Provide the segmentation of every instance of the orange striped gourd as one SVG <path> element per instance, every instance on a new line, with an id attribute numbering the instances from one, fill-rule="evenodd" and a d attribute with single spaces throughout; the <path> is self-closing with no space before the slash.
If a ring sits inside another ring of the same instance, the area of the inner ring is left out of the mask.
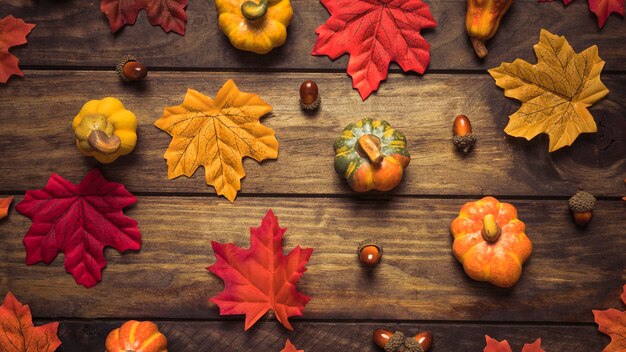
<path id="1" fill-rule="evenodd" d="M 126 322 L 120 327 L 110 332 L 106 340 L 106 352 L 167 352 L 167 340 L 165 336 L 159 332 L 158 327 L 154 323 L 147 321 L 142 322 L 131 320 Z"/>

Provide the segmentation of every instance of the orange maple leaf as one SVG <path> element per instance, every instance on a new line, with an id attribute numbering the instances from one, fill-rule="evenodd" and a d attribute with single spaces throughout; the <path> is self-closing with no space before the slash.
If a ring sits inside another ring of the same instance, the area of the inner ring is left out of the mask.
<path id="1" fill-rule="evenodd" d="M 286 341 L 285 348 L 280 352 L 304 352 L 304 350 L 297 350 L 295 346 L 293 345 L 289 339 L 287 339 Z"/>
<path id="2" fill-rule="evenodd" d="M 8 210 L 11 203 L 13 199 L 12 195 L 11 197 L 4 198 L 0 198 L 0 219 L 5 218 L 8 214 Z"/>
<path id="3" fill-rule="evenodd" d="M 215 187 L 218 195 L 223 195 L 233 203 L 239 189 L 241 188 L 240 181 L 245 175 L 242 162 L 242 157 L 249 156 L 260 162 L 267 158 L 276 159 L 278 155 L 278 142 L 274 135 L 274 131 L 260 123 L 260 118 L 272 111 L 272 107 L 255 94 L 240 92 L 232 80 L 228 80 L 220 90 L 214 100 L 192 89 L 188 90 L 182 105 L 167 107 L 162 117 L 155 122 L 156 127 L 169 133 L 173 138 L 164 156 L 168 163 L 168 178 L 172 179 L 184 175 L 190 178 L 200 165 L 204 166 L 206 183 Z"/>
<path id="4" fill-rule="evenodd" d="M 234 315 L 245 314 L 245 330 L 247 330 L 271 309 L 279 322 L 289 330 L 294 330 L 287 317 L 294 316 L 301 316 L 304 308 L 311 298 L 297 290 L 296 283 L 306 270 L 306 265 L 314 249 L 297 246 L 288 254 L 284 256 L 283 247 L 283 236 L 287 229 L 279 226 L 277 217 L 269 209 L 259 228 L 250 228 L 250 249 L 242 249 L 231 243 L 223 244 L 212 241 L 212 245 L 217 261 L 206 269 L 222 279 L 225 286 L 223 291 L 209 300 L 219 306 L 221 315 Z"/>
<path id="5" fill-rule="evenodd" d="M 626 351 L 626 311 L 621 311 L 614 309 L 609 309 L 605 310 L 593 310 L 594 318 L 599 327 L 598 330 L 603 333 L 609 335 L 611 338 L 611 343 L 604 348 L 603 352 L 621 352 Z M 622 301 L 626 304 L 626 283 L 623 287 L 623 292 L 621 296 Z"/>
<path id="6" fill-rule="evenodd" d="M 34 327 L 30 310 L 28 305 L 22 305 L 11 292 L 8 292 L 0 308 L 0 351 L 31 352 L 54 352 L 61 343 L 57 336 L 58 322 L 46 324 L 42 326 Z"/>
<path id="7" fill-rule="evenodd" d="M 484 350 L 484 352 L 512 352 L 512 349 L 506 339 L 500 342 L 494 339 L 487 335 L 485 335 L 486 343 Z M 545 352 L 541 347 L 541 340 L 540 338 L 531 344 L 525 344 L 520 352 Z"/>

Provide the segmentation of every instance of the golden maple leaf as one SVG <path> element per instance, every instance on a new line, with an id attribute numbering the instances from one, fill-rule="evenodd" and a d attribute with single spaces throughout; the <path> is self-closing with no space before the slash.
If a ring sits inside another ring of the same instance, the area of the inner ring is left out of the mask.
<path id="1" fill-rule="evenodd" d="M 215 187 L 218 195 L 223 195 L 232 203 L 241 187 L 240 181 L 245 175 L 242 162 L 242 157 L 249 156 L 260 162 L 266 158 L 276 159 L 278 154 L 278 142 L 274 135 L 274 131 L 260 123 L 260 118 L 272 111 L 272 107 L 261 99 L 258 95 L 239 91 L 233 80 L 228 80 L 220 90 L 214 100 L 192 89 L 188 89 L 182 105 L 166 107 L 163 116 L 155 122 L 156 127 L 170 134 L 173 138 L 164 156 L 168 163 L 168 178 L 172 179 L 184 175 L 190 178 L 200 165 L 204 166 L 206 183 Z"/>
<path id="2" fill-rule="evenodd" d="M 597 132 L 596 123 L 587 108 L 608 94 L 608 90 L 600 80 L 600 73 L 605 63 L 598 55 L 598 49 L 595 45 L 579 53 L 575 53 L 565 37 L 554 35 L 542 28 L 539 43 L 533 46 L 539 63 L 533 65 L 519 58 L 512 63 L 502 63 L 499 67 L 488 70 L 498 86 L 504 89 L 505 96 L 516 99 L 522 102 L 520 109 L 510 116 L 510 120 L 504 131 L 511 136 L 524 137 L 529 140 L 542 132 L 549 134 L 549 151 L 552 152 L 562 147 L 571 145 L 580 133 Z"/>

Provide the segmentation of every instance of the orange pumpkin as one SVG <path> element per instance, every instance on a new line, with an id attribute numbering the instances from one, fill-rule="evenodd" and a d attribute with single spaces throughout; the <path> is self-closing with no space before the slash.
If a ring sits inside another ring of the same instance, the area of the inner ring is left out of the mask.
<path id="1" fill-rule="evenodd" d="M 165 336 L 159 332 L 158 327 L 153 323 L 148 321 L 142 322 L 131 320 L 126 322 L 120 327 L 110 332 L 106 340 L 106 352 L 167 352 L 167 341 Z"/>
<path id="2" fill-rule="evenodd" d="M 507 203 L 501 203 L 493 197 L 486 197 L 474 202 L 466 203 L 461 209 L 458 217 L 451 222 L 451 233 L 454 238 L 453 247 L 453 254 L 463 265 L 465 272 L 474 280 L 489 282 L 499 287 L 507 288 L 515 285 L 521 276 L 523 263 L 529 258 L 532 251 L 532 243 L 525 233 L 525 224 L 517 218 L 517 212 L 515 207 Z"/>

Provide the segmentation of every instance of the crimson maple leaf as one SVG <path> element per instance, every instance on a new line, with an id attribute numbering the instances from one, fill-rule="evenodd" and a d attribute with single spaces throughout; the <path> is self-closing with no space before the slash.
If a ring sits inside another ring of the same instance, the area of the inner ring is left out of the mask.
<path id="1" fill-rule="evenodd" d="M 24 76 L 18 65 L 19 61 L 17 57 L 9 53 L 9 48 L 15 46 L 24 44 L 27 42 L 26 37 L 35 26 L 34 24 L 25 23 L 22 19 L 18 19 L 10 15 L 0 20 L 0 83 L 6 83 L 12 75 Z"/>
<path id="2" fill-rule="evenodd" d="M 221 315 L 229 315 L 246 314 L 245 329 L 246 331 L 269 310 L 273 310 L 279 322 L 289 330 L 294 330 L 288 320 L 289 316 L 301 316 L 303 308 L 311 298 L 297 291 L 296 284 L 306 270 L 305 266 L 314 250 L 297 246 L 288 255 L 284 256 L 282 246 L 283 238 L 286 228 L 280 228 L 277 219 L 270 209 L 264 218 L 259 228 L 250 228 L 251 235 L 250 240 L 251 244 L 249 249 L 242 249 L 231 243 L 223 244 L 212 241 L 212 246 L 218 262 L 206 268 L 212 273 L 220 277 L 225 282 L 225 287 L 222 292 L 209 300 L 219 306 Z"/>
<path id="3" fill-rule="evenodd" d="M 353 79 L 353 87 L 357 89 L 363 101 L 379 87 L 380 81 L 386 79 L 390 62 L 396 61 L 404 71 L 424 72 L 430 61 L 429 44 L 420 34 L 422 28 L 433 28 L 437 25 L 427 5 L 420 0 L 320 0 L 332 16 L 326 22 L 317 28 L 315 33 L 319 36 L 312 52 L 313 55 L 327 55 L 333 60 L 346 53 L 350 54 L 347 72 Z"/>
<path id="4" fill-rule="evenodd" d="M 116 32 L 122 27 L 127 24 L 134 25 L 137 19 L 140 10 L 144 9 L 147 13 L 149 21 L 152 25 L 159 25 L 167 32 L 173 31 L 181 35 L 185 34 L 185 26 L 187 19 L 185 8 L 187 5 L 187 0 L 102 0 L 100 6 L 101 12 L 105 14 L 108 19 L 112 32 Z"/>
<path id="5" fill-rule="evenodd" d="M 136 198 L 120 184 L 106 181 L 97 168 L 86 175 L 79 185 L 75 185 L 56 174 L 52 174 L 45 187 L 40 190 L 29 190 L 22 201 L 16 207 L 17 211 L 32 219 L 33 223 L 23 240 L 26 250 L 26 264 L 30 265 L 42 261 L 47 264 L 51 263 L 60 251 L 65 254 L 65 267 L 67 272 L 73 275 L 77 283 L 88 288 L 96 285 L 101 279 L 101 271 L 106 265 L 103 248 L 108 245 L 122 252 L 129 250 L 139 250 L 141 245 L 141 235 L 137 227 L 137 222 L 122 213 L 122 209 L 136 202 Z"/>
<path id="6" fill-rule="evenodd" d="M 57 335 L 59 322 L 49 323 L 41 326 L 35 327 L 32 322 L 32 316 L 28 305 L 22 305 L 11 292 L 8 291 L 0 308 L 0 351 L 31 352 L 53 352 L 62 344 Z"/>
<path id="7" fill-rule="evenodd" d="M 483 352 L 513 352 L 510 346 L 506 340 L 500 342 L 492 338 L 485 334 L 486 342 L 486 346 Z M 539 337 L 534 343 L 530 344 L 525 344 L 521 351 L 522 352 L 545 352 L 541 347 L 541 340 Z"/>
<path id="8" fill-rule="evenodd" d="M 604 348 L 603 352 L 621 352 L 626 351 L 626 311 L 619 311 L 615 309 L 609 309 L 605 310 L 593 310 L 594 318 L 599 327 L 598 330 L 603 333 L 609 335 L 611 338 L 611 343 Z M 623 292 L 621 296 L 622 301 L 626 304 L 626 283 L 623 287 Z"/>
<path id="9" fill-rule="evenodd" d="M 293 345 L 289 339 L 287 339 L 286 341 L 285 348 L 280 352 L 304 352 L 304 350 L 297 350 L 295 346 Z"/>
<path id="10" fill-rule="evenodd" d="M 611 13 L 616 13 L 624 17 L 624 0 L 588 0 L 589 6 L 591 11 L 597 16 L 598 20 L 598 24 L 599 28 L 603 28 L 608 18 Z M 564 5 L 568 5 L 573 0 L 563 0 Z M 537 0 L 540 2 L 551 2 L 555 0 Z"/>

